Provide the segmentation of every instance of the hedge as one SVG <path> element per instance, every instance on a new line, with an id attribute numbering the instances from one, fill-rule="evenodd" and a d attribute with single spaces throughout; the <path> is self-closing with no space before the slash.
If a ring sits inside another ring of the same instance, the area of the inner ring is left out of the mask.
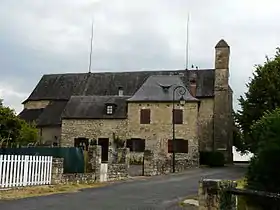
<path id="1" fill-rule="evenodd" d="M 211 167 L 221 167 L 225 165 L 225 159 L 223 153 L 222 153 L 218 151 L 213 151 L 207 152 L 209 151 L 202 151 L 204 152 L 200 152 L 200 165 L 207 165 Z"/>

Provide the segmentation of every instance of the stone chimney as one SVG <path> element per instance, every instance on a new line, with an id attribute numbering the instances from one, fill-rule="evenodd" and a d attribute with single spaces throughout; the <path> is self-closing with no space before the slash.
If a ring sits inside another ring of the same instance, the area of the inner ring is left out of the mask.
<path id="1" fill-rule="evenodd" d="M 218 70 L 222 70 L 228 72 L 229 70 L 229 62 L 230 52 L 230 48 L 226 41 L 222 39 L 222 40 L 219 41 L 215 47 L 215 69 Z"/>
<path id="2" fill-rule="evenodd" d="M 118 94 L 119 96 L 123 96 L 123 87 L 120 86 L 118 89 Z"/>
<path id="3" fill-rule="evenodd" d="M 193 72 L 190 72 L 189 76 L 190 88 L 190 92 L 193 97 L 196 97 L 197 81 L 197 74 L 194 70 Z"/>
<path id="4" fill-rule="evenodd" d="M 227 163 L 232 162 L 232 123 L 233 121 L 231 113 L 232 111 L 232 102 L 230 93 L 229 88 L 229 68 L 230 48 L 226 41 L 222 39 L 217 44 L 215 47 L 215 72 L 214 95 L 214 104 L 213 123 L 214 121 L 213 149 L 221 151 L 224 155 Z"/>

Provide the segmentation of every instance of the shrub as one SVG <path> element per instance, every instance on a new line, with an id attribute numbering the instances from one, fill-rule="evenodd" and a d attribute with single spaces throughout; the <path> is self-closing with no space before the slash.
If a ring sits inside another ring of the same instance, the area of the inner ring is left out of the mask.
<path id="1" fill-rule="evenodd" d="M 254 141 L 258 143 L 257 149 L 255 155 L 251 160 L 246 176 L 247 180 L 247 187 L 251 189 L 258 190 L 280 193 L 280 167 L 279 169 L 280 158 L 280 109 L 277 109 L 271 112 L 268 112 L 258 121 L 251 127 L 251 134 L 254 140 Z"/>
<path id="2" fill-rule="evenodd" d="M 225 160 L 224 156 L 221 152 L 217 151 L 213 151 L 209 152 L 203 151 L 205 152 L 200 152 L 200 165 L 207 165 L 211 167 L 220 167 L 224 166 L 225 162 Z"/>

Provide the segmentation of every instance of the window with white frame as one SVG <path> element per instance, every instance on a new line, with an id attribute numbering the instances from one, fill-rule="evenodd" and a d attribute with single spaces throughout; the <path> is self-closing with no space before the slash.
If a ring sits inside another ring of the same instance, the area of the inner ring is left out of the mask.
<path id="1" fill-rule="evenodd" d="M 111 105 L 107 105 L 107 114 L 113 114 L 113 106 Z"/>

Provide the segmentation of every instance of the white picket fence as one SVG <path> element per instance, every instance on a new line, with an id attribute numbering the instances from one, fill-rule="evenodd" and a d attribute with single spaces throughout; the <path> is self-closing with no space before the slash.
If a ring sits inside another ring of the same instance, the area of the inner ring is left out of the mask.
<path id="1" fill-rule="evenodd" d="M 8 188 L 25 186 L 42 185 L 46 185 L 51 183 L 52 163 L 52 156 L 40 156 L 18 155 L 0 155 L 0 188 Z"/>

